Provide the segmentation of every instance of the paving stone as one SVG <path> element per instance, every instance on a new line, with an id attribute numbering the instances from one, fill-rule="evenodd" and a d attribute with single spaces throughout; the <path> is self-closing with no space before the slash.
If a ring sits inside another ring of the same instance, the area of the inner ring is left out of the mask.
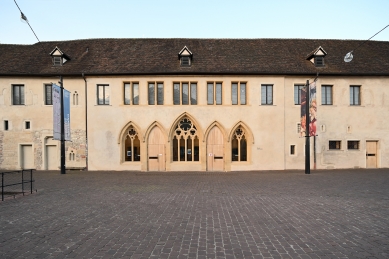
<path id="1" fill-rule="evenodd" d="M 309 176 L 300 171 L 226 172 L 89 172 L 69 171 L 65 176 L 56 171 L 39 171 L 35 174 L 37 193 L 5 200 L 0 203 L 0 258 L 189 258 L 385 258 L 389 258 L 389 169 L 359 170 L 312 170 Z"/>

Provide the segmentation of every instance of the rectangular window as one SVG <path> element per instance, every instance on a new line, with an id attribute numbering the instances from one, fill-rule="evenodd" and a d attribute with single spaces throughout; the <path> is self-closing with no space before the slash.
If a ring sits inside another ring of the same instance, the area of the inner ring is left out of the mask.
<path id="1" fill-rule="evenodd" d="M 108 105 L 110 104 L 110 100 L 109 85 L 97 85 L 97 91 L 98 101 L 98 105 Z"/>
<path id="2" fill-rule="evenodd" d="M 294 104 L 296 105 L 300 105 L 301 103 L 301 89 L 305 88 L 304 87 L 304 85 L 295 85 L 294 88 Z"/>
<path id="3" fill-rule="evenodd" d="M 273 103 L 273 85 L 261 85 L 261 104 L 264 105 L 272 105 Z"/>
<path id="4" fill-rule="evenodd" d="M 290 145 L 290 155 L 295 155 L 295 145 Z"/>
<path id="5" fill-rule="evenodd" d="M 180 82 L 178 82 L 173 84 L 173 101 L 174 105 L 181 105 L 179 104 L 186 105 L 197 105 L 197 83 L 185 82 L 178 83 Z"/>
<path id="6" fill-rule="evenodd" d="M 215 102 L 217 106 L 222 104 L 222 83 L 218 82 L 211 82 L 207 83 L 207 104 L 209 105 L 213 105 Z"/>
<path id="7" fill-rule="evenodd" d="M 135 82 L 131 83 L 124 83 L 124 104 L 127 105 L 131 105 L 129 104 L 135 105 L 139 105 L 139 84 L 138 82 Z"/>
<path id="8" fill-rule="evenodd" d="M 24 105 L 25 103 L 24 98 L 25 100 L 24 93 L 24 85 L 13 85 L 12 88 L 12 95 L 13 105 Z"/>
<path id="9" fill-rule="evenodd" d="M 331 105 L 333 104 L 332 97 L 333 95 L 332 86 L 328 85 L 322 85 L 321 88 L 322 101 L 322 105 Z"/>
<path id="10" fill-rule="evenodd" d="M 8 120 L 4 120 L 4 130 L 7 131 L 9 130 L 9 124 Z"/>
<path id="11" fill-rule="evenodd" d="M 151 105 L 155 105 L 155 104 L 159 105 L 163 105 L 164 97 L 164 88 L 163 83 L 158 83 L 150 82 L 148 85 L 148 104 Z"/>
<path id="12" fill-rule="evenodd" d="M 45 105 L 50 105 L 54 104 L 52 102 L 52 85 L 50 84 L 46 84 L 44 85 L 45 93 Z"/>
<path id="13" fill-rule="evenodd" d="M 25 121 L 25 129 L 30 129 L 30 121 Z"/>
<path id="14" fill-rule="evenodd" d="M 332 150 L 340 150 L 341 148 L 341 141 L 329 141 L 329 149 Z"/>
<path id="15" fill-rule="evenodd" d="M 348 141 L 347 144 L 347 148 L 350 150 L 359 150 L 359 141 Z"/>
<path id="16" fill-rule="evenodd" d="M 361 105 L 360 92 L 360 86 L 350 86 L 350 105 Z"/>
<path id="17" fill-rule="evenodd" d="M 238 104 L 242 105 L 246 105 L 246 83 L 232 83 L 231 87 L 231 91 L 232 103 L 234 105 L 238 105 Z"/>

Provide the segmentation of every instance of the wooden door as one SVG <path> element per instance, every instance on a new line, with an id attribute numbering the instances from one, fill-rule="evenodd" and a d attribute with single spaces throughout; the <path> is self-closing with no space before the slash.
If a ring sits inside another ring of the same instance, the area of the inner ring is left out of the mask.
<path id="1" fill-rule="evenodd" d="M 377 168 L 377 141 L 366 141 L 366 167 L 369 168 Z"/>
<path id="2" fill-rule="evenodd" d="M 21 148 L 21 168 L 24 169 L 30 169 L 34 168 L 34 164 L 33 153 L 32 145 L 22 145 Z"/>
<path id="3" fill-rule="evenodd" d="M 57 146 L 53 145 L 46 145 L 46 170 L 57 170 L 59 166 L 59 164 L 58 166 L 59 160 L 57 156 Z"/>
<path id="4" fill-rule="evenodd" d="M 165 157 L 165 139 L 159 127 L 154 127 L 151 131 L 148 140 L 148 170 L 151 171 L 165 171 L 165 164 L 166 166 Z"/>
<path id="5" fill-rule="evenodd" d="M 215 126 L 211 130 L 208 135 L 207 142 L 207 167 L 208 171 L 223 171 L 224 169 L 224 142 L 223 135 L 219 128 Z"/>

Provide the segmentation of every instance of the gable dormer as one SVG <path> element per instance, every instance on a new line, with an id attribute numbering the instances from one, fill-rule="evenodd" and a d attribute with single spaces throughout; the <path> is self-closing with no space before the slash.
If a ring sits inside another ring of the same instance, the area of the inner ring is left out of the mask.
<path id="1" fill-rule="evenodd" d="M 50 54 L 52 57 L 53 65 L 56 66 L 61 66 L 71 59 L 63 52 L 57 47 L 55 47 L 55 48 Z"/>
<path id="2" fill-rule="evenodd" d="M 308 55 L 307 60 L 308 60 L 312 63 L 317 67 L 324 67 L 325 65 L 324 59 L 327 54 L 327 53 L 320 45 L 318 48 L 313 51 Z"/>
<path id="3" fill-rule="evenodd" d="M 192 59 L 193 55 L 191 51 L 185 46 L 180 52 L 179 51 L 178 57 L 180 61 L 180 65 L 183 67 L 190 67 L 192 63 Z"/>

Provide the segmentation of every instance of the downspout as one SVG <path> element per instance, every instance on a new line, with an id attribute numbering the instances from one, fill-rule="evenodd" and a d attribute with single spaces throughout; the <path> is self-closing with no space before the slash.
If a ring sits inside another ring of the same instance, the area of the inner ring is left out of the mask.
<path id="1" fill-rule="evenodd" d="M 85 121 L 86 139 L 86 147 L 85 145 L 86 151 L 86 169 L 88 172 L 88 155 L 89 157 L 88 148 L 88 111 L 87 94 L 87 81 L 85 77 L 84 73 L 82 73 L 82 78 L 84 79 L 85 85 Z"/>

